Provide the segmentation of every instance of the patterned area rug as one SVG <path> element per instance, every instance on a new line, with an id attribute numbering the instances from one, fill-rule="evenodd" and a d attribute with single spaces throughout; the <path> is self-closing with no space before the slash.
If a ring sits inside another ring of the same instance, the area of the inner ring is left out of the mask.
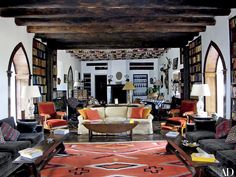
<path id="1" fill-rule="evenodd" d="M 69 156 L 63 157 L 54 157 L 45 167 L 41 172 L 41 177 L 72 177 L 76 176 L 91 177 L 142 177 L 146 176 L 159 177 L 191 177 L 191 174 L 188 170 L 183 164 L 175 155 L 166 153 L 165 147 L 167 142 L 165 141 L 148 141 L 144 142 L 142 141 L 140 142 L 121 142 L 117 143 L 113 142 L 105 143 L 90 143 L 70 144 L 66 144 L 66 150 L 69 154 Z"/>

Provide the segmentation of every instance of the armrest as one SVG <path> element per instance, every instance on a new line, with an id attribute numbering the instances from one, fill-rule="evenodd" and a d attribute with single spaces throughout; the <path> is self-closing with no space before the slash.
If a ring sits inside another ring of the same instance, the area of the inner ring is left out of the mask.
<path id="1" fill-rule="evenodd" d="M 44 129 L 42 125 L 37 125 L 35 129 L 35 131 L 39 133 L 40 132 L 44 132 Z"/>
<path id="2" fill-rule="evenodd" d="M 194 111 L 186 111 L 188 112 L 184 112 L 183 115 L 184 116 L 188 116 L 194 114 Z"/>
<path id="3" fill-rule="evenodd" d="M 63 117 L 66 116 L 66 112 L 58 111 L 55 113 L 57 114 L 56 117 L 60 119 L 61 119 L 65 118 Z"/>
<path id="4" fill-rule="evenodd" d="M 153 120 L 154 116 L 151 114 L 149 114 L 147 118 L 147 119 L 152 120 Z"/>
<path id="5" fill-rule="evenodd" d="M 48 114 L 47 114 L 42 113 L 38 115 L 40 116 L 45 120 L 50 118 L 52 117 Z"/>
<path id="6" fill-rule="evenodd" d="M 175 117 L 180 115 L 180 109 L 172 109 L 167 113 L 169 113 L 171 117 Z"/>

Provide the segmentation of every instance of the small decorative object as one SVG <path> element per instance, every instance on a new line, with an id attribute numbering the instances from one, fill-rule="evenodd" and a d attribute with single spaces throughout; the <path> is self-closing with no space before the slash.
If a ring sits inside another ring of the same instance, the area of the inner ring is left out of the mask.
<path id="1" fill-rule="evenodd" d="M 116 78 L 117 80 L 121 80 L 122 78 L 122 73 L 121 72 L 117 72 L 116 74 Z"/>
<path id="2" fill-rule="evenodd" d="M 64 83 L 67 83 L 67 74 L 64 74 Z"/>
<path id="3" fill-rule="evenodd" d="M 117 99 L 116 97 L 114 101 L 116 105 L 120 104 L 118 102 L 118 97 Z"/>
<path id="4" fill-rule="evenodd" d="M 178 58 L 174 58 L 173 61 L 173 70 L 177 69 L 178 67 Z"/>
<path id="5" fill-rule="evenodd" d="M 57 84 L 60 85 L 61 83 L 61 79 L 59 78 L 57 78 Z"/>
<path id="6" fill-rule="evenodd" d="M 113 76 L 111 75 L 109 75 L 108 78 L 108 83 L 110 84 L 112 81 Z"/>
<path id="7" fill-rule="evenodd" d="M 129 75 L 127 74 L 123 77 L 125 77 L 127 83 L 129 80 Z"/>

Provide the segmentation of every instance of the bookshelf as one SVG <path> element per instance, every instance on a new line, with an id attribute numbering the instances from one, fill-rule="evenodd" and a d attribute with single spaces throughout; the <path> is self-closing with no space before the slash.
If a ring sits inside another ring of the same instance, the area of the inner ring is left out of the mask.
<path id="1" fill-rule="evenodd" d="M 133 92 L 133 101 L 136 98 L 146 99 L 147 95 L 146 90 L 147 92 L 148 86 L 148 75 L 146 74 L 134 74 L 133 77 L 133 83 L 135 87 L 135 90 Z"/>
<path id="2" fill-rule="evenodd" d="M 189 77 L 187 77 L 185 76 L 189 76 L 189 46 L 186 46 L 180 49 L 180 57 L 184 66 L 180 71 L 180 89 L 181 99 L 189 99 L 190 95 Z"/>
<path id="3" fill-rule="evenodd" d="M 32 75 L 33 81 L 33 85 L 35 85 L 39 86 L 40 91 L 41 95 L 41 101 L 46 101 L 47 97 L 47 76 L 46 78 L 47 62 L 46 58 L 47 56 L 47 52 L 46 45 L 39 41 L 35 39 L 33 39 L 33 56 L 32 65 L 33 77 Z M 36 99 L 33 101 L 36 102 L 40 100 Z"/>
<path id="4" fill-rule="evenodd" d="M 201 37 L 196 38 L 196 39 L 189 43 L 189 72 L 190 78 L 189 87 L 191 91 L 191 89 L 193 84 L 196 83 L 202 83 L 202 50 L 201 41 Z"/>
<path id="5" fill-rule="evenodd" d="M 91 74 L 89 73 L 84 73 L 84 81 L 83 79 L 84 83 L 84 89 L 87 90 L 87 95 L 90 96 L 91 94 Z"/>
<path id="6" fill-rule="evenodd" d="M 231 61 L 231 118 L 234 120 L 236 120 L 236 16 L 229 20 L 230 37 L 230 41 Z"/>

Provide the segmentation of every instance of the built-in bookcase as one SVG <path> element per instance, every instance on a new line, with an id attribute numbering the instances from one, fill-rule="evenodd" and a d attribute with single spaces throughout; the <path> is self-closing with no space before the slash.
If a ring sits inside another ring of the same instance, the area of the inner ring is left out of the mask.
<path id="1" fill-rule="evenodd" d="M 35 85 L 39 86 L 40 91 L 41 95 L 41 99 L 42 101 L 46 101 L 47 97 L 47 76 L 46 78 L 47 62 L 46 58 L 47 56 L 47 52 L 46 45 L 39 41 L 35 39 L 33 39 L 33 60 L 32 65 L 33 65 L 32 69 L 33 77 L 32 76 L 33 81 L 33 85 Z M 34 100 L 37 102 L 37 99 Z"/>
<path id="2" fill-rule="evenodd" d="M 236 17 L 232 17 L 229 22 L 230 34 L 230 39 L 231 57 L 231 116 L 233 120 L 236 120 Z"/>
<path id="3" fill-rule="evenodd" d="M 84 80 L 83 78 L 84 84 L 84 89 L 87 90 L 87 93 L 89 97 L 91 94 L 91 74 L 89 73 L 84 73 Z"/>
<path id="4" fill-rule="evenodd" d="M 189 43 L 189 70 L 190 80 L 189 87 L 191 91 L 191 89 L 193 84 L 198 83 L 202 83 L 202 52 L 201 37 L 196 38 L 196 39 Z M 191 93 L 191 92 L 192 91 L 188 92 Z"/>

